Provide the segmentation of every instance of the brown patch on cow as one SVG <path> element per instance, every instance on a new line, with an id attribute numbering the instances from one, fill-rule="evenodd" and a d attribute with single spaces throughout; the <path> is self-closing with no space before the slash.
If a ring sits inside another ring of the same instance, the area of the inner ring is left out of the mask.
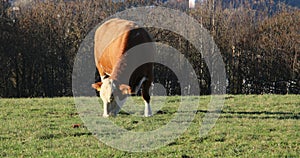
<path id="1" fill-rule="evenodd" d="M 102 83 L 103 82 L 98 82 L 93 84 L 92 83 L 92 88 L 96 89 L 97 91 L 101 91 L 100 90 Z"/>
<path id="2" fill-rule="evenodd" d="M 123 95 L 128 94 L 128 95 L 132 94 L 131 87 L 127 85 L 123 84 L 122 83 L 119 87 L 119 88 L 121 91 Z"/>

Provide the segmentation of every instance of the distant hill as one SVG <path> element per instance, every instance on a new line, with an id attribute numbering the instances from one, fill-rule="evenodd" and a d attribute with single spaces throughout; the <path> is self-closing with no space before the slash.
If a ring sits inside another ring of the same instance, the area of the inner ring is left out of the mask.
<path id="1" fill-rule="evenodd" d="M 246 1 L 250 1 L 250 3 L 252 7 L 252 9 L 257 10 L 263 10 L 267 9 L 268 10 L 268 14 L 272 15 L 273 14 L 277 12 L 280 6 L 276 4 L 283 3 L 291 7 L 300 9 L 300 0 L 274 0 L 271 2 L 269 2 L 273 0 L 261 0 L 263 2 L 256 2 L 260 0 L 248 0 Z M 225 8 L 229 7 L 230 4 L 234 4 L 233 7 L 237 8 L 243 5 L 244 5 L 245 0 L 222 0 L 222 4 Z"/>
<path id="2" fill-rule="evenodd" d="M 280 2 L 284 2 L 284 3 L 293 7 L 297 7 L 300 8 L 300 0 L 272 0 L 276 3 Z M 14 2 L 15 6 L 17 4 L 29 4 L 33 2 L 33 0 L 7 0 L 9 1 L 9 3 L 13 4 Z M 157 2 L 161 2 L 166 3 L 170 2 L 171 3 L 181 3 L 188 2 L 188 0 L 157 0 Z M 222 1 L 224 5 L 228 5 L 231 2 L 239 2 L 241 3 L 245 0 L 222 0 Z M 197 4 L 198 3 L 199 3 L 203 1 L 207 1 L 205 0 L 195 0 Z M 125 0 L 112 0 L 116 2 L 121 2 Z M 253 2 L 258 1 L 256 0 L 249 0 Z M 73 1 L 71 0 L 64 0 L 67 1 Z"/>
<path id="3" fill-rule="evenodd" d="M 275 4 L 276 3 L 282 2 L 293 7 L 297 7 L 300 8 L 300 0 L 273 0 Z M 222 0 L 222 2 L 225 6 L 229 4 L 231 3 L 229 2 L 241 3 L 245 1 L 243 0 Z M 164 2 L 164 3 L 168 2 L 175 3 L 186 2 L 189 0 L 160 0 L 160 2 Z M 200 3 L 204 1 L 208 1 L 206 0 L 194 0 L 197 2 L 195 3 Z M 258 0 L 249 0 L 253 2 L 253 4 L 256 4 L 254 3 Z"/>
<path id="4" fill-rule="evenodd" d="M 281 2 L 282 2 L 293 7 L 297 7 L 300 8 L 300 0 L 273 0 L 275 4 Z M 245 0 L 223 0 L 221 1 L 225 4 L 229 4 L 231 2 L 241 2 L 241 3 Z M 249 0 L 252 1 L 254 5 L 255 5 L 254 1 L 255 2 L 258 0 Z"/>

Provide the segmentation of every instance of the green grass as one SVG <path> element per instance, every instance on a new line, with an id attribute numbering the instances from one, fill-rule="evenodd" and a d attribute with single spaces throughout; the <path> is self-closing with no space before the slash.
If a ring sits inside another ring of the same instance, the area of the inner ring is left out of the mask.
<path id="1" fill-rule="evenodd" d="M 139 157 L 247 157 L 299 157 L 300 153 L 300 99 L 299 95 L 228 95 L 220 116 L 216 124 L 205 137 L 199 138 L 199 131 L 203 117 L 206 113 L 207 105 L 210 100 L 210 96 L 200 96 L 200 104 L 196 116 L 187 130 L 178 138 L 174 140 L 167 145 L 153 151 L 145 152 L 127 152 L 118 150 L 108 146 L 98 140 L 83 124 L 75 105 L 73 98 L 55 98 L 13 99 L 0 99 L 0 157 Z M 143 106 L 143 102 L 138 98 L 134 98 L 136 104 L 142 104 L 133 110 L 138 109 L 130 115 L 123 113 L 114 118 L 108 118 L 113 122 L 120 127 L 135 132 L 144 132 L 157 129 L 169 122 L 174 115 L 180 98 L 176 97 L 169 97 L 163 102 L 156 101 L 153 107 L 160 112 L 149 119 L 141 117 Z M 73 128 L 72 124 L 81 124 L 80 128 Z M 127 112 L 132 111 L 128 105 Z M 134 104 L 129 102 L 126 104 Z"/>

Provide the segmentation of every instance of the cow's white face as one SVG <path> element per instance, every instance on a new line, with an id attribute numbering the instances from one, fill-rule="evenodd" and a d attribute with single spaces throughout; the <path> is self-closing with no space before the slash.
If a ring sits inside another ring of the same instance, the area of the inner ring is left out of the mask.
<path id="1" fill-rule="evenodd" d="M 128 94 L 130 94 L 130 87 L 126 85 L 122 84 L 122 85 L 117 84 L 116 81 L 113 80 L 109 78 L 105 78 L 100 82 L 94 84 L 91 86 L 99 91 L 100 91 L 100 96 L 103 102 L 104 111 L 103 116 L 105 117 L 112 116 L 116 116 L 125 102 Z"/>
<path id="2" fill-rule="evenodd" d="M 100 96 L 103 101 L 109 103 L 112 101 L 114 96 L 113 97 L 113 92 L 115 88 L 115 84 L 113 84 L 113 80 L 108 78 L 107 78 L 103 80 L 100 90 Z"/>
<path id="3" fill-rule="evenodd" d="M 116 99 L 119 97 L 113 92 L 116 92 L 116 86 L 112 79 L 108 78 L 107 78 L 103 80 L 100 91 L 100 96 L 103 102 L 103 103 L 107 105 L 107 109 L 104 108 L 104 113 L 103 116 L 106 117 L 109 115 L 114 116 L 116 116 L 120 109 L 123 105 L 118 105 Z M 107 114 L 105 111 L 105 110 L 107 110 Z"/>

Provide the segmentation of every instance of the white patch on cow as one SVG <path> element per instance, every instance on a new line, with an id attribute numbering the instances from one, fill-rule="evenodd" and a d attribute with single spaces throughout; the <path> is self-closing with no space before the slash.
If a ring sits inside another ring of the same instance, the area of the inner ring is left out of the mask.
<path id="1" fill-rule="evenodd" d="M 106 113 L 103 113 L 103 117 L 106 118 L 110 116 Z"/>
<path id="2" fill-rule="evenodd" d="M 108 111 L 109 113 L 108 109 L 108 105 L 111 101 L 110 98 L 111 100 L 111 95 L 113 92 L 113 88 L 112 79 L 106 78 L 104 79 L 102 79 L 102 86 L 101 84 L 100 96 L 103 102 L 103 108 L 104 112 L 103 113 L 103 117 L 107 117 L 109 116 Z M 100 77 L 102 78 L 102 76 Z"/>
<path id="3" fill-rule="evenodd" d="M 102 80 L 102 83 L 100 92 L 100 96 L 103 101 L 109 103 L 110 101 L 111 93 L 112 95 L 113 91 L 112 79 L 106 78 Z"/>
<path id="4" fill-rule="evenodd" d="M 152 111 L 149 103 L 145 101 L 143 102 L 145 102 L 145 106 L 144 115 L 146 117 L 148 117 L 152 116 Z"/>
<path id="5" fill-rule="evenodd" d="M 109 117 L 107 109 L 107 102 L 103 100 L 103 106 L 104 112 L 103 113 L 103 117 Z"/>
<path id="6" fill-rule="evenodd" d="M 105 75 L 104 76 L 100 76 L 101 78 L 102 83 L 105 78 Z"/>

